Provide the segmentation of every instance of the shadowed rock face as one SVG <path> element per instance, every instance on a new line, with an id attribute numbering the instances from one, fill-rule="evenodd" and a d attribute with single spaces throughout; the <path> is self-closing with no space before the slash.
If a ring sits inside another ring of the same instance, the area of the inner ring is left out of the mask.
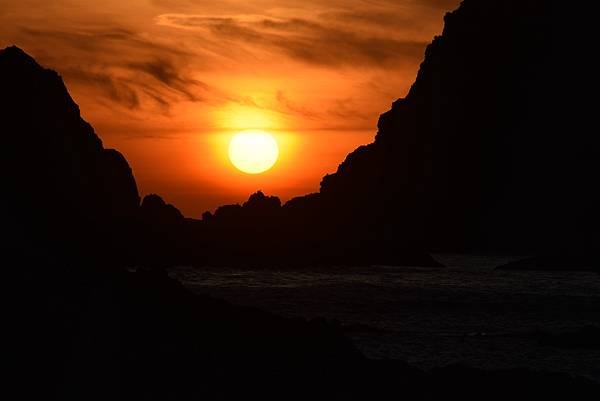
<path id="1" fill-rule="evenodd" d="M 143 220 L 152 223 L 166 225 L 171 225 L 176 224 L 184 220 L 184 218 L 180 211 L 174 206 L 165 202 L 159 195 L 151 194 L 144 197 L 140 209 L 140 213 Z"/>
<path id="2" fill-rule="evenodd" d="M 0 109 L 2 113 L 3 155 L 2 179 L 4 192 L 3 209 L 7 215 L 5 229 L 16 234 L 12 238 L 16 247 L 25 243 L 29 246 L 42 246 L 51 238 L 53 252 L 76 253 L 78 248 L 92 251 L 117 245 L 104 236 L 115 222 L 129 218 L 138 209 L 139 197 L 134 177 L 125 158 L 118 151 L 105 149 L 91 126 L 81 118 L 79 109 L 68 93 L 60 76 L 55 72 L 43 68 L 17 47 L 10 47 L 0 51 Z"/>
<path id="3" fill-rule="evenodd" d="M 557 66 L 557 56 L 564 50 L 556 40 L 559 8 L 554 1 L 466 1 L 454 12 L 446 14 L 444 32 L 429 45 L 416 80 L 407 96 L 393 103 L 392 109 L 381 116 L 375 142 L 359 148 L 348 156 L 335 173 L 323 178 L 320 195 L 332 205 L 331 211 L 339 210 L 345 221 L 351 216 L 370 213 L 364 224 L 380 233 L 381 238 L 393 237 L 402 242 L 406 236 L 421 240 L 424 247 L 444 249 L 519 249 L 544 251 L 558 247 L 569 249 L 590 249 L 598 246 L 598 192 L 595 185 L 600 167 L 596 157 L 600 141 L 591 138 L 588 132 L 570 129 L 565 106 L 559 111 L 556 78 L 562 73 Z"/>

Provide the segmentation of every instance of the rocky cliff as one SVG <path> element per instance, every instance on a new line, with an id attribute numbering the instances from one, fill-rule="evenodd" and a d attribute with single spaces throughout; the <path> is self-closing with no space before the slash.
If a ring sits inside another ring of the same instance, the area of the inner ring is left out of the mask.
<path id="1" fill-rule="evenodd" d="M 320 194 L 331 205 L 343 205 L 344 220 L 370 213 L 363 227 L 372 227 L 383 240 L 395 242 L 418 241 L 428 248 L 443 249 L 547 250 L 559 247 L 575 251 L 598 247 L 598 192 L 595 185 L 600 167 L 598 159 L 599 140 L 585 131 L 575 130 L 558 95 L 562 80 L 558 65 L 565 42 L 557 40 L 561 8 L 556 1 L 465 0 L 457 10 L 446 15 L 443 33 L 428 46 L 416 80 L 406 97 L 398 100 L 380 118 L 375 142 L 359 148 L 348 156 L 335 173 L 323 178 Z"/>
<path id="2" fill-rule="evenodd" d="M 125 245 L 117 242 L 120 236 L 115 224 L 121 224 L 135 214 L 140 200 L 132 172 L 125 158 L 116 150 L 104 149 L 100 140 L 90 125 L 82 119 L 78 107 L 68 93 L 61 78 L 56 72 L 43 68 L 32 58 L 16 47 L 10 47 L 0 51 L 0 108 L 2 115 L 3 150 L 2 169 L 4 228 L 8 234 L 6 246 L 13 249 L 25 247 L 63 255 L 75 255 L 80 250 L 95 252 L 100 256 L 111 249 L 124 251 Z"/>

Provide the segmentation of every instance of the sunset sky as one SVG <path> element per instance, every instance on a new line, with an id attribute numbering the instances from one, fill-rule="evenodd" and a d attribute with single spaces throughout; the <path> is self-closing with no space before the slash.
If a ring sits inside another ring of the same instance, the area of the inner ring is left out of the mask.
<path id="1" fill-rule="evenodd" d="M 318 190 L 322 175 L 334 171 L 347 154 L 361 144 L 373 141 L 378 116 L 389 108 L 392 101 L 405 95 L 414 79 L 426 46 L 442 29 L 444 12 L 457 7 L 459 0 L 257 0 L 253 1 L 163 0 L 108 0 L 101 2 L 86 0 L 0 0 L 0 46 L 16 45 L 62 75 L 84 118 L 93 125 L 106 146 L 121 150 L 132 166 L 141 194 L 156 193 L 177 206 L 186 216 L 195 217 L 222 204 L 241 202 L 258 189 L 284 199 Z M 272 133 L 280 146 L 279 160 L 270 171 L 251 176 L 236 170 L 226 156 L 229 141 L 235 133 L 255 128 Z"/>

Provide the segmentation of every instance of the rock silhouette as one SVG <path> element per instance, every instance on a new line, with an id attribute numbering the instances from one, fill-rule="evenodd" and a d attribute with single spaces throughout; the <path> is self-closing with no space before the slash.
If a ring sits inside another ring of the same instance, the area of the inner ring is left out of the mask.
<path id="1" fill-rule="evenodd" d="M 164 225 L 175 225 L 183 221 L 184 217 L 181 213 L 175 206 L 168 204 L 158 195 L 154 194 L 151 194 L 144 197 L 140 207 L 140 214 L 143 220 L 153 224 Z"/>
<path id="2" fill-rule="evenodd" d="M 591 325 L 582 328 L 575 332 L 559 333 L 546 333 L 544 332 L 538 333 L 538 340 L 542 345 L 564 348 L 600 349 L 600 328 Z"/>
<path id="3" fill-rule="evenodd" d="M 597 186 L 590 184 L 598 179 L 598 159 L 592 156 L 600 149 L 597 137 L 591 139 L 586 130 L 561 132 L 561 121 L 569 119 L 565 107 L 551 118 L 558 101 L 551 83 L 556 75 L 556 54 L 561 52 L 553 30 L 557 26 L 558 6 L 555 2 L 532 1 L 467 1 L 459 9 L 446 15 L 444 31 L 428 47 L 416 80 L 406 97 L 393 103 L 392 109 L 381 116 L 374 143 L 359 148 L 348 156 L 336 173 L 323 178 L 320 197 L 331 199 L 328 214 L 340 212 L 342 221 L 367 210 L 372 213 L 363 224 L 367 233 L 379 232 L 380 238 L 421 243 L 428 249 L 449 250 L 527 250 L 558 257 L 562 251 L 564 259 L 584 254 L 590 257 L 599 247 L 597 204 L 599 200 Z"/>
<path id="4" fill-rule="evenodd" d="M 81 118 L 78 107 L 69 95 L 60 76 L 55 72 L 43 68 L 16 46 L 0 50 L 0 104 L 4 137 L 4 150 L 2 174 L 4 191 L 2 209 L 6 211 L 5 230 L 11 234 L 4 245 L 11 249 L 31 249 L 61 258 L 93 254 L 99 259 L 108 253 L 117 254 L 124 258 L 130 250 L 123 246 L 129 225 L 128 221 L 138 210 L 139 196 L 132 172 L 123 156 L 115 150 L 105 149 L 91 126 Z M 113 230 L 118 224 L 122 229 Z"/>
<path id="5" fill-rule="evenodd" d="M 351 220 L 345 221 L 338 215 L 331 215 L 320 193 L 294 199 L 282 206 L 280 200 L 273 196 L 266 196 L 260 191 L 250 196 L 243 205 L 228 205 L 220 207 L 213 214 L 205 213 L 202 221 L 190 221 L 189 231 L 196 240 L 205 244 L 203 249 L 207 250 L 199 259 L 202 264 L 235 266 L 233 265 L 251 266 L 255 268 L 275 266 L 279 268 L 313 266 L 364 264 L 381 264 L 437 267 L 442 266 L 420 248 L 411 248 L 406 244 L 396 244 L 390 249 L 382 246 L 377 237 L 371 237 L 361 231 L 366 228 L 361 224 L 362 215 L 352 216 Z"/>
<path id="6" fill-rule="evenodd" d="M 518 260 L 497 267 L 496 270 L 535 271 L 596 271 L 599 269 L 598 265 L 593 259 L 593 255 L 591 256 L 586 253 L 579 254 L 560 252 L 553 252 L 549 251 L 542 255 Z"/>

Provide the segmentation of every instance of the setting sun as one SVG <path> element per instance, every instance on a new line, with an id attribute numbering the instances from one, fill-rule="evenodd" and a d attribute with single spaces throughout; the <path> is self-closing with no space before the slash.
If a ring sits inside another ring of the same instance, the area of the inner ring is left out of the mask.
<path id="1" fill-rule="evenodd" d="M 232 164 L 240 171 L 250 174 L 258 174 L 266 171 L 273 167 L 279 156 L 279 147 L 274 137 L 270 134 L 263 131 L 251 130 L 253 131 L 245 131 L 235 135 L 231 140 L 229 146 L 229 158 Z"/>

